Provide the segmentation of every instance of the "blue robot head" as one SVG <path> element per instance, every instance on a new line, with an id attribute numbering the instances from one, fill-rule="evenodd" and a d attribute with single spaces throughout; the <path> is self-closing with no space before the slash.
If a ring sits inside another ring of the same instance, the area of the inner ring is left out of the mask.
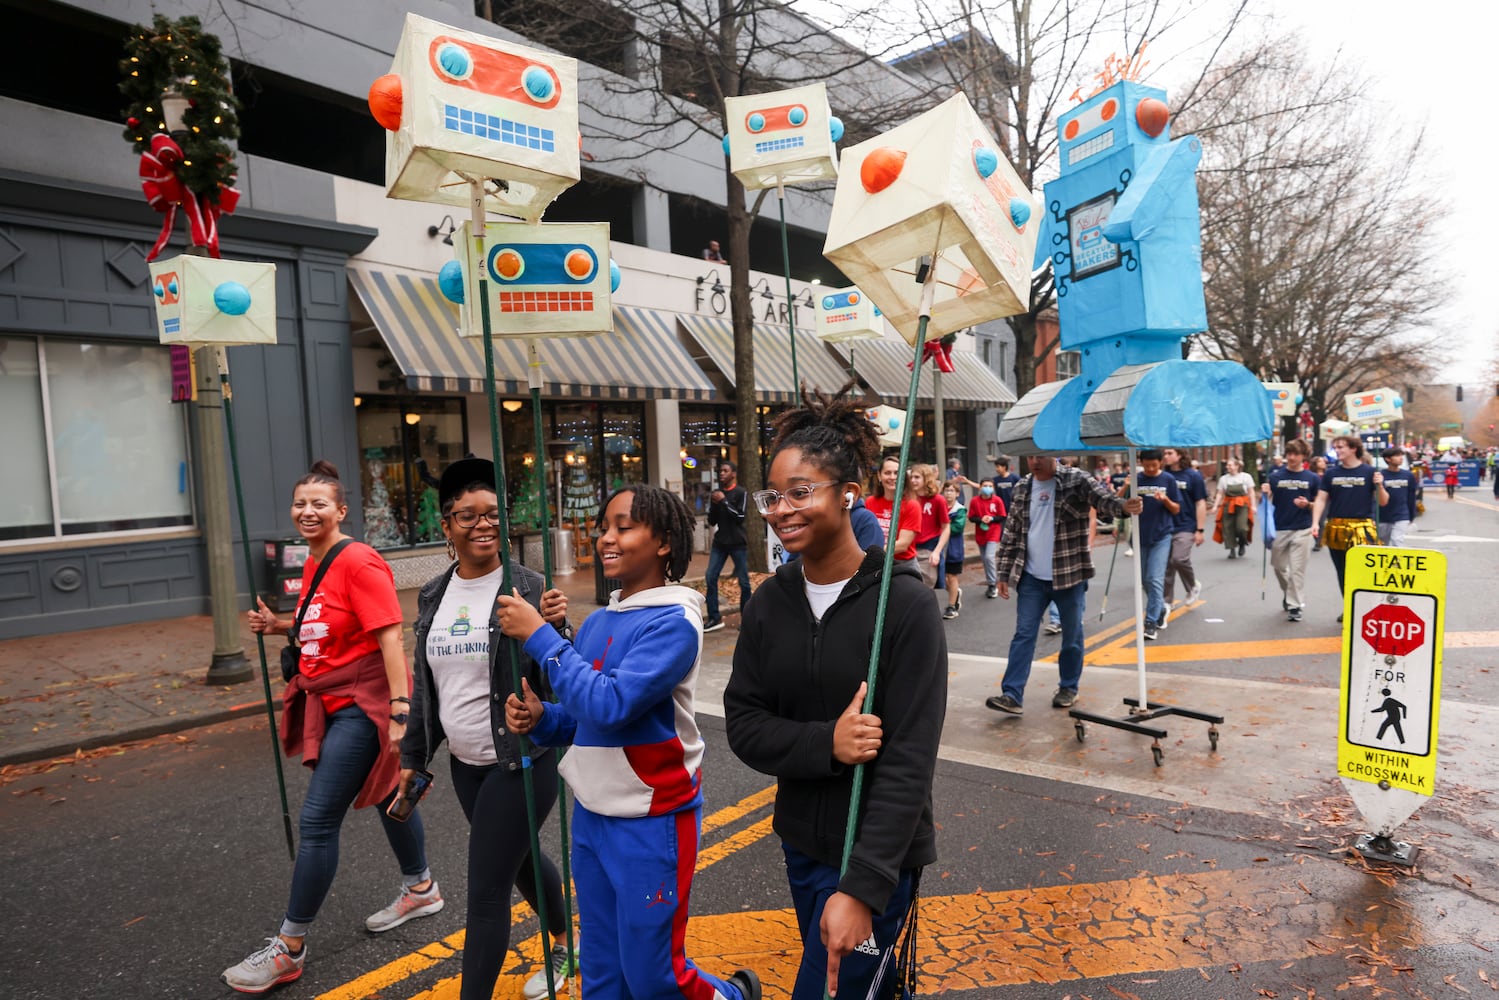
<path id="1" fill-rule="evenodd" d="M 1110 86 L 1059 117 L 1058 123 L 1060 174 L 1064 176 L 1085 168 L 1106 154 L 1132 144 L 1151 146 L 1169 143 L 1169 110 L 1165 102 L 1166 91 L 1126 81 Z"/>

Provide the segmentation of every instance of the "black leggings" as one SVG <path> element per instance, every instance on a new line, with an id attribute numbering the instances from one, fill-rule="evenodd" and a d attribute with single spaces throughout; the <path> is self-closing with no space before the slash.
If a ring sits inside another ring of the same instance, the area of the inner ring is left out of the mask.
<path id="1" fill-rule="evenodd" d="M 523 772 L 498 765 L 474 766 L 449 757 L 454 791 L 470 824 L 466 939 L 462 959 L 461 1000 L 491 1000 L 508 945 L 511 921 L 511 886 L 518 887 L 528 903 L 537 910 L 537 897 L 526 815 Z M 543 822 L 556 802 L 558 787 L 556 754 L 549 751 L 536 759 L 532 769 L 539 824 Z M 541 861 L 549 930 L 555 943 L 565 932 L 561 880 L 554 864 L 543 854 Z"/>

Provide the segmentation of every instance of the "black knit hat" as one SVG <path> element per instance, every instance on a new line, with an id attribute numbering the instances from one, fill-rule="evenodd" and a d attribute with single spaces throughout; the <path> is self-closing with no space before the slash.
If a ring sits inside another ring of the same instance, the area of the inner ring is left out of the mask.
<path id="1" fill-rule="evenodd" d="M 445 505 L 460 494 L 471 484 L 482 483 L 495 490 L 495 480 L 493 461 L 472 457 L 467 457 L 449 464 L 441 474 L 438 487 L 439 503 Z"/>

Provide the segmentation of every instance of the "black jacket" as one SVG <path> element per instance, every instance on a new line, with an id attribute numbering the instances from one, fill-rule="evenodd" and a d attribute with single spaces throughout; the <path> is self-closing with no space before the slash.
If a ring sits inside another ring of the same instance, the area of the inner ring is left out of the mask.
<path id="1" fill-rule="evenodd" d="M 779 780 L 772 827 L 786 843 L 817 861 L 837 868 L 841 862 L 854 769 L 837 762 L 832 752 L 835 723 L 866 678 L 876 616 L 883 549 L 871 547 L 857 573 L 819 623 L 813 619 L 799 562 L 780 567 L 774 578 L 756 590 L 745 610 L 731 676 L 724 694 L 727 734 L 732 751 L 746 764 Z M 944 632 L 934 597 L 911 562 L 894 564 L 872 712 L 882 720 L 884 746 L 872 764 L 866 766 L 859 815 L 859 832 L 839 890 L 862 901 L 876 913 L 883 912 L 902 870 L 927 865 L 937 858 L 932 806 L 932 782 L 945 712 L 948 663 Z"/>
<path id="2" fill-rule="evenodd" d="M 423 585 L 418 598 L 413 675 L 414 684 L 407 730 L 400 747 L 401 768 L 425 768 L 446 736 L 441 723 L 436 687 L 427 657 L 427 636 L 448 585 L 457 567 L 456 563 L 445 572 Z M 489 624 L 489 658 L 490 716 L 493 739 L 499 764 L 512 771 L 521 768 L 520 740 L 505 729 L 504 702 L 513 689 L 511 648 L 519 653 L 524 674 L 533 690 L 544 699 L 551 695 L 543 669 L 524 653 L 521 642 L 512 643 L 499 630 L 497 607 L 491 609 Z M 538 609 L 544 586 L 543 576 L 524 566 L 514 563 L 511 567 L 512 584 L 526 601 Z M 534 758 L 548 751 L 533 744 L 529 754 Z"/>
<path id="3" fill-rule="evenodd" d="M 734 549 L 745 548 L 747 543 L 744 525 L 747 509 L 747 493 L 743 487 L 737 485 L 724 492 L 724 500 L 711 503 L 707 518 L 708 524 L 716 528 L 712 544 L 718 549 Z"/>

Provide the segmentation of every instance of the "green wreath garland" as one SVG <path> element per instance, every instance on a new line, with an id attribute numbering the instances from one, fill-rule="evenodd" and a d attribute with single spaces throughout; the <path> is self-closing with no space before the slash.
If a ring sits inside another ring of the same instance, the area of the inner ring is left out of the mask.
<path id="1" fill-rule="evenodd" d="M 233 184 L 237 171 L 231 142 L 239 136 L 238 103 L 233 94 L 219 38 L 203 31 L 197 17 L 188 16 L 174 20 L 157 13 L 151 27 L 135 25 L 125 43 L 126 54 L 119 64 L 122 77 L 120 89 L 126 99 L 124 136 L 137 154 L 149 151 L 153 135 L 167 131 L 161 100 L 164 91 L 178 91 L 190 102 L 183 116 L 185 134 L 174 136 L 184 153 L 176 174 L 188 190 L 217 202 L 220 189 Z"/>

